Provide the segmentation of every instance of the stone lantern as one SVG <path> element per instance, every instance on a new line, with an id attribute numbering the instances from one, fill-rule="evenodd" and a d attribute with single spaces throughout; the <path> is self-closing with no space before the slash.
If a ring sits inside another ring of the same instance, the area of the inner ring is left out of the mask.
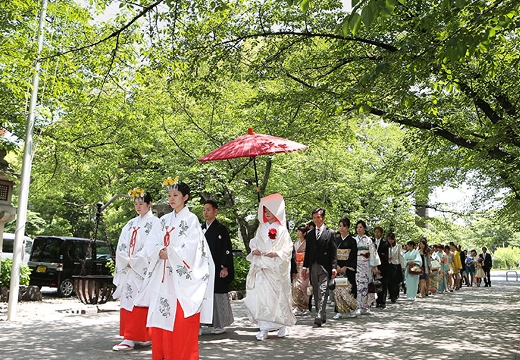
<path id="1" fill-rule="evenodd" d="M 4 149 L 0 149 L 0 263 L 2 258 L 3 234 L 4 227 L 5 223 L 10 221 L 14 219 L 16 214 L 16 208 L 13 207 L 11 203 L 12 199 L 13 187 L 14 182 L 10 179 L 16 176 L 9 168 L 7 163 L 4 159 L 6 153 Z"/>

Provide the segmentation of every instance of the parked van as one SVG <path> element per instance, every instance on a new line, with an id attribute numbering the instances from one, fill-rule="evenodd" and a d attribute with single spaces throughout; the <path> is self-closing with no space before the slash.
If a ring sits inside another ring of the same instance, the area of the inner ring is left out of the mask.
<path id="1" fill-rule="evenodd" d="M 31 255 L 27 266 L 32 270 L 30 276 L 30 285 L 54 287 L 58 288 L 58 295 L 64 297 L 70 297 L 73 293 L 73 275 L 110 275 L 110 270 L 104 265 L 112 258 L 110 251 L 106 242 L 98 241 L 90 241 L 90 239 L 82 238 L 58 236 L 38 236 L 34 238 Z"/>
<path id="2" fill-rule="evenodd" d="M 14 244 L 15 234 L 11 233 L 5 233 L 4 231 L 3 235 L 2 254 L 2 258 L 8 258 L 12 260 L 13 258 Z M 27 264 L 30 256 L 33 240 L 29 237 L 25 236 L 23 237 L 22 258 L 22 262 Z"/>

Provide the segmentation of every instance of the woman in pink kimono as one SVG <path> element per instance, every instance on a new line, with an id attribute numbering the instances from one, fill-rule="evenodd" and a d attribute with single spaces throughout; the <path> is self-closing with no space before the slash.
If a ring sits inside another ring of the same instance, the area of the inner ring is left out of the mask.
<path id="1" fill-rule="evenodd" d="M 293 296 L 293 313 L 297 316 L 305 315 L 309 314 L 309 299 L 310 297 L 307 292 L 307 288 L 309 287 L 309 278 L 305 279 L 301 276 L 306 247 L 306 236 L 308 228 L 304 225 L 301 225 L 297 230 L 298 241 L 294 245 L 296 257 L 297 272 L 292 284 L 293 286 L 292 292 Z"/>

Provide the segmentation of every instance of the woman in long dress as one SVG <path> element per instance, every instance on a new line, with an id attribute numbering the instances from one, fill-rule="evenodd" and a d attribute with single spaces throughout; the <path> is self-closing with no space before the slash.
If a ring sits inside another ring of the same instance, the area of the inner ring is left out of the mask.
<path id="1" fill-rule="evenodd" d="M 168 201 L 173 211 L 161 217 L 161 238 L 146 242 L 146 250 L 150 261 L 149 272 L 145 286 L 136 302 L 149 304 L 147 326 L 151 328 L 152 338 L 152 360 L 169 359 L 199 360 L 198 338 L 200 323 L 211 323 L 213 319 L 213 302 L 215 269 L 210 250 L 196 215 L 190 212 L 186 204 L 190 196 L 190 189 L 188 185 L 175 179 L 168 178 L 162 184 L 168 192 Z"/>
<path id="2" fill-rule="evenodd" d="M 483 260 L 480 256 L 476 256 L 476 260 L 474 261 L 475 269 L 475 278 L 477 286 L 478 287 L 480 287 L 483 278 L 485 278 L 485 273 L 483 269 Z M 474 250 L 471 252 L 475 251 L 475 255 L 476 255 L 476 251 Z"/>
<path id="3" fill-rule="evenodd" d="M 134 207 L 138 216 L 130 220 L 122 229 L 116 249 L 115 272 L 113 282 L 117 287 L 113 295 L 114 299 L 120 298 L 120 327 L 119 334 L 124 337 L 123 341 L 113 347 L 113 351 L 125 351 L 134 349 L 136 343 L 142 346 L 150 345 L 151 339 L 146 323 L 148 312 L 148 307 L 142 306 L 134 306 L 134 301 L 142 286 L 148 269 L 148 260 L 145 249 L 145 244 L 148 238 L 160 238 L 161 234 L 160 230 L 161 226 L 158 218 L 154 216 L 151 210 L 152 200 L 150 194 L 138 188 L 134 188 L 128 192 L 134 203 Z"/>
<path id="4" fill-rule="evenodd" d="M 261 199 L 258 210 L 258 217 L 260 224 L 255 236 L 250 242 L 251 251 L 246 258 L 251 264 L 246 280 L 246 287 L 247 293 L 244 299 L 251 321 L 256 324 L 260 330 L 256 336 L 257 340 L 267 340 L 269 330 L 278 330 L 278 337 L 285 337 L 287 333 L 286 327 L 296 324 L 296 319 L 291 309 L 292 301 L 291 296 L 290 267 L 293 245 L 286 227 L 285 203 L 283 197 L 279 194 L 273 194 Z"/>
<path id="5" fill-rule="evenodd" d="M 449 245 L 445 245 L 445 252 L 447 261 L 447 265 L 448 269 L 446 274 L 447 284 L 447 290 L 451 292 L 453 292 L 454 288 L 454 284 L 453 273 L 452 265 L 454 261 L 454 255 L 452 251 L 451 253 L 451 248 Z"/>
<path id="6" fill-rule="evenodd" d="M 308 228 L 304 225 L 298 226 L 297 233 L 298 241 L 294 245 L 296 257 L 297 272 L 292 284 L 292 301 L 294 314 L 298 316 L 309 314 L 309 299 L 310 297 L 307 292 L 307 288 L 309 287 L 309 278 L 305 279 L 301 276 L 306 247 L 306 236 Z"/>
<path id="7" fill-rule="evenodd" d="M 360 219 L 356 224 L 356 230 L 357 234 L 356 238 L 358 254 L 357 252 L 357 271 L 356 275 L 357 293 L 357 314 L 366 314 L 370 313 L 370 306 L 375 300 L 375 294 L 371 293 L 368 293 L 368 283 L 372 280 L 374 275 L 377 274 L 377 266 L 381 264 L 381 262 L 375 246 L 371 238 L 366 235 L 366 223 Z"/>
<path id="8" fill-rule="evenodd" d="M 405 275 L 406 281 L 406 294 L 407 300 L 415 301 L 418 289 L 419 279 L 419 275 L 414 274 L 410 274 L 409 270 L 411 266 L 417 265 L 418 267 L 422 267 L 422 260 L 419 251 L 415 248 L 416 246 L 415 242 L 409 240 L 406 244 L 406 253 L 404 254 L 404 258 L 406 265 Z"/>
<path id="9" fill-rule="evenodd" d="M 448 258 L 444 251 L 444 246 L 440 244 L 441 245 L 437 245 L 437 253 L 436 251 L 438 261 L 440 262 L 439 277 L 439 286 L 438 291 L 442 293 L 443 292 L 447 292 L 447 276 L 449 268 Z"/>

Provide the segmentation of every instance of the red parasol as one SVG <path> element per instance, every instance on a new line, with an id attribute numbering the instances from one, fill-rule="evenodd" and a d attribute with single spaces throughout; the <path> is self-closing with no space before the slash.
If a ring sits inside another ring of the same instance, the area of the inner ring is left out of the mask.
<path id="1" fill-rule="evenodd" d="M 257 185 L 258 199 L 260 202 L 260 197 L 258 185 L 258 179 L 255 158 L 256 156 L 295 151 L 307 149 L 306 145 L 282 138 L 269 135 L 255 133 L 252 128 L 248 128 L 248 133 L 216 149 L 198 160 L 202 162 L 208 161 L 223 160 L 244 157 L 248 157 L 253 160 L 254 165 L 256 185 Z"/>

